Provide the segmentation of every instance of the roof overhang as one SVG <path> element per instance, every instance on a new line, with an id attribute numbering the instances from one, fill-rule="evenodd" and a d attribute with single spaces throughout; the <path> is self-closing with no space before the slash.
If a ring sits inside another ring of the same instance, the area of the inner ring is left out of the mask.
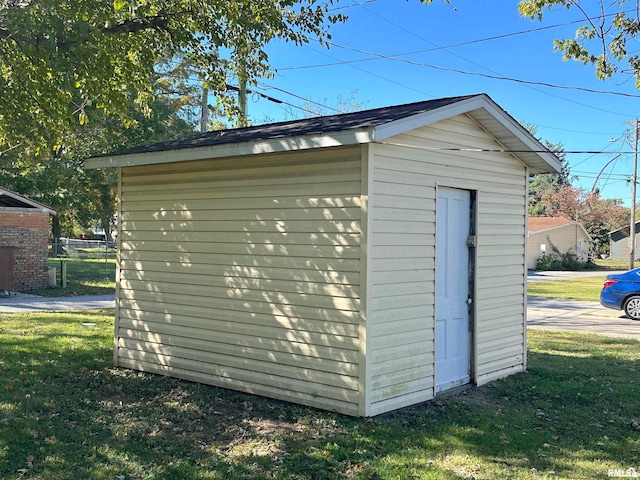
<path id="1" fill-rule="evenodd" d="M 15 208 L 24 211 L 33 211 L 34 209 L 42 213 L 46 213 L 50 215 L 57 215 L 56 211 L 38 202 L 10 190 L 4 188 L 0 188 L 0 198 L 7 197 L 12 200 L 12 207 L 4 207 L 8 209 Z"/>
<path id="2" fill-rule="evenodd" d="M 541 143 L 488 96 L 483 94 L 464 100 L 427 112 L 382 125 L 376 128 L 375 139 L 377 141 L 417 128 L 431 124 L 461 114 L 467 114 L 473 119 L 500 144 L 504 147 L 504 151 L 510 153 L 528 166 L 531 174 L 548 173 L 559 173 L 561 169 L 561 163 L 557 156 Z"/>
<path id="3" fill-rule="evenodd" d="M 561 161 L 488 96 L 481 94 L 427 111 L 371 127 L 351 129 L 314 135 L 295 136 L 251 141 L 139 153 L 106 155 L 87 159 L 85 163 L 86 168 L 128 167 L 133 166 L 170 163 L 229 157 L 296 151 L 380 142 L 387 138 L 461 114 L 467 114 L 472 118 L 504 148 L 495 150 L 506 152 L 523 162 L 529 168 L 530 174 L 561 172 Z"/>
<path id="4" fill-rule="evenodd" d="M 544 233 L 569 226 L 575 225 L 579 227 L 583 232 L 586 237 L 592 242 L 592 238 L 581 223 L 576 221 L 572 221 L 558 225 L 556 225 L 542 229 L 536 230 L 528 230 L 528 236 Z"/>
<path id="5" fill-rule="evenodd" d="M 371 143 L 373 139 L 373 132 L 371 128 L 350 130 L 321 135 L 313 135 L 282 138 L 236 143 L 153 152 L 106 156 L 87 159 L 84 166 L 89 169 L 116 167 L 125 167 L 190 161 L 239 156 L 288 152 L 367 143 Z"/>

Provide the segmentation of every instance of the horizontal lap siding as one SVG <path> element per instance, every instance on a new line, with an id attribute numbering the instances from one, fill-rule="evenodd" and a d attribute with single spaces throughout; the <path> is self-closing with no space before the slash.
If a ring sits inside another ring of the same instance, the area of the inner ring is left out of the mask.
<path id="1" fill-rule="evenodd" d="M 576 224 L 568 224 L 540 232 L 531 232 L 529 235 L 527 256 L 528 264 L 528 268 L 535 269 L 537 264 L 537 260 L 541 255 L 541 245 L 546 245 L 546 254 L 551 254 L 554 246 L 563 254 L 570 251 L 577 255 L 579 260 L 586 261 L 587 257 L 586 253 L 589 248 L 589 241 L 581 228 Z M 582 240 L 584 250 L 580 251 L 578 245 Z"/>
<path id="2" fill-rule="evenodd" d="M 352 414 L 358 412 L 361 209 L 360 149 L 316 150 L 315 152 L 192 162 L 181 164 L 123 168 L 121 189 L 120 274 L 117 337 L 118 365 L 193 380 Z"/>
<path id="3" fill-rule="evenodd" d="M 370 355 L 368 365 L 372 385 L 369 391 L 371 415 L 432 398 L 434 394 L 435 368 L 435 249 L 436 191 L 437 185 L 478 191 L 478 223 L 475 370 L 478 383 L 523 366 L 524 350 L 524 272 L 526 201 L 526 176 L 523 164 L 506 153 L 451 151 L 465 148 L 494 150 L 501 147 L 472 120 L 465 116 L 459 116 L 374 144 L 373 177 L 373 193 L 369 199 L 371 223 L 369 265 L 371 282 L 368 327 Z M 393 342 L 396 354 L 390 354 Z"/>

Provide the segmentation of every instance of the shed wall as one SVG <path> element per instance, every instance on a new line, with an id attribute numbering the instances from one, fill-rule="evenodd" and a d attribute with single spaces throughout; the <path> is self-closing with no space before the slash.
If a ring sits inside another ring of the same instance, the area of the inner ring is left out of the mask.
<path id="1" fill-rule="evenodd" d="M 116 331 L 116 361 L 121 366 L 188 379 L 350 414 L 358 414 L 359 394 L 359 335 L 361 228 L 361 165 L 359 147 L 294 153 L 123 168 L 121 174 L 122 220 L 120 226 L 119 286 Z"/>
<path id="2" fill-rule="evenodd" d="M 373 144 L 370 169 L 373 180 L 369 200 L 369 231 L 368 252 L 369 286 L 367 326 L 368 344 L 367 382 L 368 416 L 433 398 L 435 379 L 435 264 L 436 186 L 452 187 L 477 191 L 477 242 L 476 275 L 473 378 L 478 385 L 523 369 L 525 361 L 525 284 L 526 278 L 525 261 L 527 178 L 525 166 L 509 154 L 458 150 L 463 148 L 495 150 L 502 147 L 467 115 L 461 115 Z"/>
<path id="3" fill-rule="evenodd" d="M 610 235 L 610 258 L 620 260 L 629 260 L 630 243 L 629 242 L 629 236 L 627 233 L 626 237 L 617 240 L 613 240 Z M 636 236 L 636 240 L 634 252 L 635 254 L 635 260 L 640 259 L 640 250 L 638 247 L 640 244 L 640 232 Z"/>
<path id="4" fill-rule="evenodd" d="M 551 247 L 550 242 L 559 249 L 561 253 L 565 253 L 570 250 L 578 256 L 579 260 L 587 262 L 590 243 L 582 228 L 578 224 L 574 223 L 561 226 L 541 232 L 531 232 L 528 239 L 527 258 L 527 267 L 530 269 L 535 269 L 537 260 L 541 254 L 541 245 L 545 245 L 547 255 L 551 251 Z"/>

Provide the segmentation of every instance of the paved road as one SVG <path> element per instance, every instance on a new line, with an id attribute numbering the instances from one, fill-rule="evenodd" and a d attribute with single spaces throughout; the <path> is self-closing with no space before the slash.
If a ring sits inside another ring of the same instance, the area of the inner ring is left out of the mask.
<path id="1" fill-rule="evenodd" d="M 597 302 L 574 301 L 551 298 L 529 297 L 528 304 L 528 327 L 533 328 L 564 331 L 590 332 L 609 336 L 631 338 L 640 340 L 640 322 L 627 319 L 622 312 L 604 308 Z M 115 295 L 54 298 L 40 297 L 21 293 L 12 295 L 8 298 L 0 296 L 0 313 L 52 311 L 115 308 Z M 529 275 L 529 281 L 538 281 L 575 278 L 581 276 L 603 275 L 603 272 L 535 272 Z"/>
<path id="2" fill-rule="evenodd" d="M 575 272 L 569 271 L 529 271 L 528 273 L 527 280 L 529 283 L 534 282 L 561 280 L 565 280 L 589 277 L 595 277 L 599 276 L 604 277 L 611 274 L 617 274 L 624 273 L 626 270 L 612 271 L 605 271 L 601 270 L 599 271 L 579 271 Z"/>
<path id="3" fill-rule="evenodd" d="M 55 298 L 43 297 L 21 293 L 11 293 L 10 297 L 0 296 L 0 313 L 39 312 L 73 310 L 115 308 L 115 295 L 93 296 L 84 296 Z"/>
<path id="4" fill-rule="evenodd" d="M 585 333 L 594 333 L 614 337 L 622 337 L 640 340 L 640 321 L 635 321 L 626 317 L 623 312 L 602 307 L 598 302 L 575 301 L 551 298 L 535 297 L 528 297 L 528 327 L 532 328 L 562 331 L 575 331 Z"/>

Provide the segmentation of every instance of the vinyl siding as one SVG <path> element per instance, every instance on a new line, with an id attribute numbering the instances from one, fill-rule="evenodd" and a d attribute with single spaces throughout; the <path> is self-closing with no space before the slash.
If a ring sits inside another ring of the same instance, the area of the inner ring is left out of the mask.
<path id="1" fill-rule="evenodd" d="M 558 248 L 561 253 L 565 253 L 570 250 L 574 253 L 579 254 L 579 260 L 583 261 L 587 261 L 590 244 L 589 239 L 585 234 L 582 228 L 575 223 L 560 226 L 543 231 L 537 232 L 532 232 L 529 234 L 527 251 L 527 267 L 530 269 L 535 269 L 537 260 L 540 256 L 541 250 L 541 245 L 546 245 L 546 254 L 551 253 L 552 249 L 551 243 Z M 582 241 L 582 250 L 578 247 Z"/>
<path id="2" fill-rule="evenodd" d="M 121 178 L 120 260 L 115 354 L 117 365 L 206 383 L 351 414 L 358 414 L 360 399 L 360 263 L 362 234 L 360 147 L 315 150 L 307 153 L 279 154 L 123 168 Z"/>
<path id="3" fill-rule="evenodd" d="M 630 254 L 630 247 L 629 236 L 616 241 L 611 240 L 611 235 L 610 238 L 610 258 L 614 259 L 623 260 L 629 260 Z M 640 257 L 640 248 L 637 246 L 640 246 L 640 234 L 635 234 L 636 242 L 634 247 L 635 259 L 637 261 Z"/>
<path id="4" fill-rule="evenodd" d="M 435 255 L 436 189 L 441 186 L 477 191 L 477 214 L 476 287 L 474 307 L 475 331 L 472 350 L 475 382 L 479 384 L 523 369 L 525 352 L 524 335 L 525 296 L 526 168 L 520 161 L 505 153 L 460 151 L 465 148 L 493 150 L 503 148 L 468 116 L 461 115 L 383 141 L 372 146 L 370 171 L 373 179 L 369 200 L 368 268 L 369 272 L 367 332 L 369 347 L 367 366 L 370 383 L 367 391 L 369 416 L 433 398 L 435 374 Z"/>

